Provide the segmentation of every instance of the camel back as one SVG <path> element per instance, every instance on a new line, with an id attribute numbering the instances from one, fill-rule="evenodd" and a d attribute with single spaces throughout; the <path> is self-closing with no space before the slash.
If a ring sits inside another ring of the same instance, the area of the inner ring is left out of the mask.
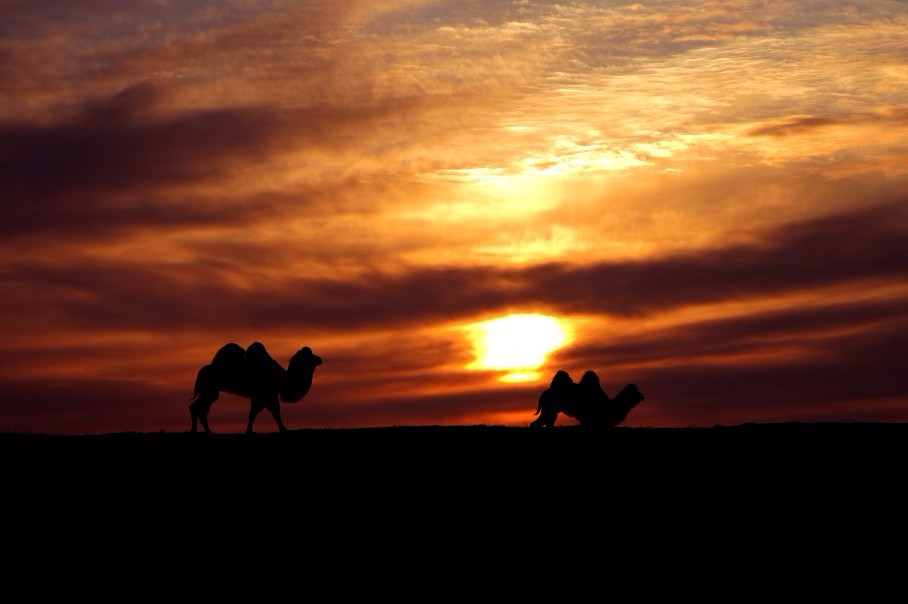
<path id="1" fill-rule="evenodd" d="M 235 343 L 229 343 L 221 347 L 213 358 L 211 365 L 214 370 L 218 380 L 229 388 L 247 390 L 250 384 L 262 385 L 268 383 L 272 389 L 277 390 L 286 372 L 282 366 L 272 358 L 263 345 L 258 342 L 254 342 L 246 349 Z"/>
<path id="2" fill-rule="evenodd" d="M 237 371 L 241 370 L 245 363 L 245 358 L 246 352 L 244 348 L 235 343 L 228 343 L 220 348 L 213 357 L 211 364 L 219 369 L 229 371 Z"/>

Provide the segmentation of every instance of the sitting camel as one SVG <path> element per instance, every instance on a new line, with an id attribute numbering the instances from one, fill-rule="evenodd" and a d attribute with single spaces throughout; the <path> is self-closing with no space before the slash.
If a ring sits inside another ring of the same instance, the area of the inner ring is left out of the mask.
<path id="1" fill-rule="evenodd" d="M 195 384 L 193 401 L 189 406 L 192 421 L 191 432 L 197 432 L 197 422 L 201 422 L 206 433 L 211 433 L 207 418 L 212 405 L 219 397 L 219 392 L 225 392 L 250 399 L 251 403 L 246 432 L 253 433 L 253 421 L 262 410 L 267 408 L 275 420 L 281 433 L 287 431 L 281 419 L 279 402 L 295 403 L 301 400 L 311 389 L 315 368 L 322 364 L 322 359 L 313 353 L 309 347 L 304 347 L 292 356 L 286 370 L 270 356 L 261 342 L 254 342 L 245 350 L 236 343 L 228 343 L 218 350 L 210 364 L 204 366 L 199 370 Z"/>
<path id="2" fill-rule="evenodd" d="M 540 395 L 535 415 L 540 416 L 530 424 L 530 428 L 554 427 L 558 414 L 562 413 L 574 418 L 584 427 L 605 428 L 616 426 L 625 420 L 632 409 L 645 399 L 635 384 L 627 384 L 614 399 L 609 398 L 601 387 L 598 375 L 593 371 L 586 371 L 579 382 L 575 384 L 567 371 L 560 370 L 555 374 L 549 387 Z"/>

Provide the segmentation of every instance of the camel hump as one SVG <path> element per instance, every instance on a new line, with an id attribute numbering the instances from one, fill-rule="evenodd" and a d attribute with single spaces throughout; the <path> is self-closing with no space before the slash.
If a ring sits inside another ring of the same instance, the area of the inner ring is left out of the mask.
<path id="1" fill-rule="evenodd" d="M 246 350 L 245 355 L 248 366 L 254 371 L 262 371 L 280 374 L 283 370 L 282 366 L 268 353 L 264 345 L 259 342 L 253 342 Z"/>
<path id="2" fill-rule="evenodd" d="M 578 394 L 588 402 L 600 403 L 603 402 L 610 402 L 611 400 L 602 388 L 599 376 L 594 370 L 587 370 L 583 375 L 578 385 Z"/>
<path id="3" fill-rule="evenodd" d="M 564 394 L 570 392 L 575 387 L 575 383 L 568 372 L 564 370 L 558 370 L 553 377 L 549 387 L 553 392 L 557 392 L 560 394 Z"/>
<path id="4" fill-rule="evenodd" d="M 268 359 L 272 358 L 262 343 L 256 341 L 249 345 L 245 353 L 247 357 L 251 360 Z"/>
<path id="5" fill-rule="evenodd" d="M 223 368 L 235 368 L 242 367 L 244 363 L 246 352 L 242 347 L 235 343 L 228 343 L 220 348 L 215 355 L 212 361 L 212 365 Z"/>

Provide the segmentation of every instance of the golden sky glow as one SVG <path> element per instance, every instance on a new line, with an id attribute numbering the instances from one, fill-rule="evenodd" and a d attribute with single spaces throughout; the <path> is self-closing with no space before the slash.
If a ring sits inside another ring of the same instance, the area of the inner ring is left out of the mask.
<path id="1" fill-rule="evenodd" d="M 189 429 L 186 407 L 196 372 L 223 343 L 261 341 L 281 364 L 305 344 L 325 359 L 309 395 L 290 412 L 289 427 L 499 422 L 529 424 L 539 394 L 556 370 L 596 370 L 609 394 L 634 381 L 647 396 L 627 425 L 681 425 L 798 420 L 908 421 L 908 387 L 904 380 L 908 279 L 908 3 L 903 1 L 747 0 L 685 2 L 380 1 L 209 1 L 112 3 L 86 2 L 0 2 L 0 323 L 6 338 L 0 366 L 0 429 L 63 432 Z M 476 371 L 475 343 L 462 326 L 520 313 L 551 316 L 571 328 L 568 341 L 543 352 L 539 367 L 517 367 L 525 380 L 501 381 L 502 371 Z M 211 412 L 214 430 L 239 431 L 245 424 L 245 402 L 225 396 Z"/>
<path id="2" fill-rule="evenodd" d="M 539 314 L 520 313 L 508 315 L 484 321 L 473 327 L 473 337 L 476 359 L 468 368 L 506 371 L 499 379 L 506 382 L 518 382 L 537 381 L 542 377 L 538 371 L 550 353 L 568 343 L 567 328 L 556 318 Z"/>

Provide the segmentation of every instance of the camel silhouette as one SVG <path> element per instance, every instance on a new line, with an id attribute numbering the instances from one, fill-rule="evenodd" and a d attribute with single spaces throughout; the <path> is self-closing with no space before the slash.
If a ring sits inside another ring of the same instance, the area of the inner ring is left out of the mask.
<path id="1" fill-rule="evenodd" d="M 540 416 L 530 424 L 530 428 L 554 427 L 559 413 L 575 418 L 581 426 L 595 428 L 606 428 L 616 426 L 625 420 L 632 409 L 645 399 L 635 384 L 627 384 L 612 400 L 602 389 L 598 375 L 593 371 L 586 371 L 578 384 L 574 383 L 567 371 L 559 370 L 552 379 L 549 387 L 540 395 L 535 415 Z"/>
<path id="2" fill-rule="evenodd" d="M 260 342 L 254 342 L 245 350 L 236 343 L 228 343 L 218 350 L 211 363 L 202 367 L 198 372 L 195 384 L 193 399 L 189 406 L 192 423 L 191 432 L 196 433 L 199 421 L 207 434 L 212 432 L 208 423 L 208 415 L 212 405 L 219 397 L 221 391 L 250 399 L 251 403 L 246 432 L 252 434 L 255 418 L 264 409 L 268 409 L 281 432 L 287 431 L 280 415 L 280 402 L 297 403 L 310 391 L 315 369 L 324 362 L 306 346 L 292 356 L 286 370 L 271 357 Z"/>

